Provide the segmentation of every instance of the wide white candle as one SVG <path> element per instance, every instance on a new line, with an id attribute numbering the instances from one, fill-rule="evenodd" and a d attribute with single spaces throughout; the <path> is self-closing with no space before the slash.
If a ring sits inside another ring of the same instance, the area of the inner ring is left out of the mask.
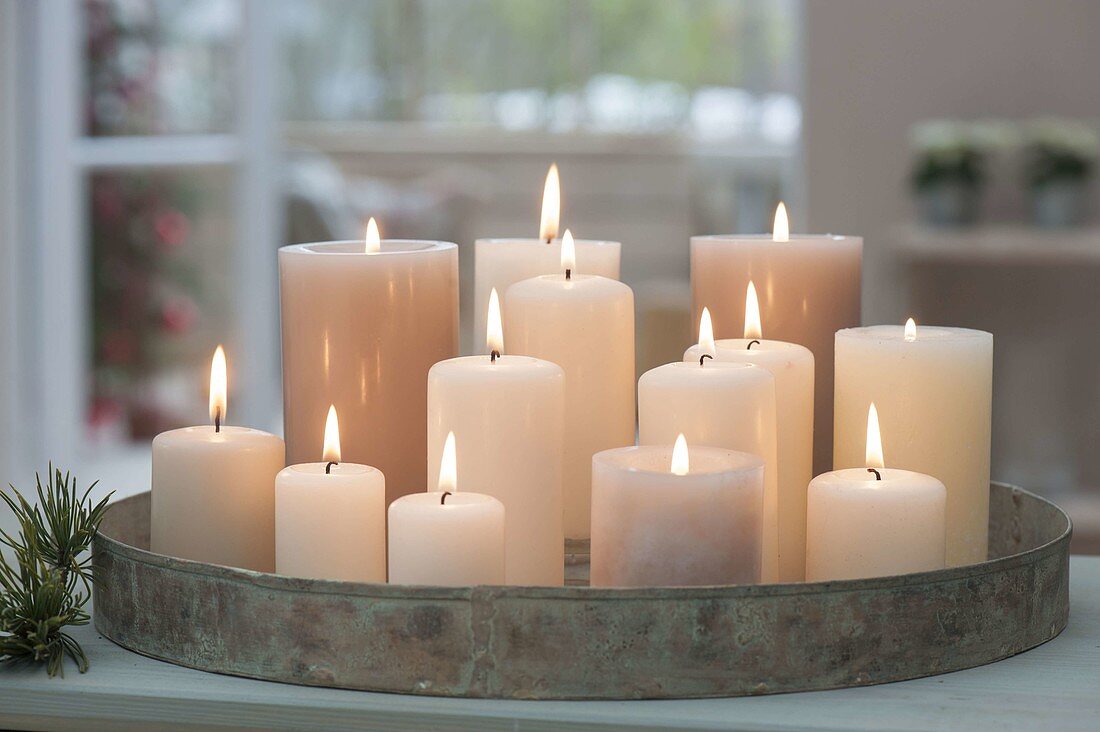
<path id="1" fill-rule="evenodd" d="M 486 318 L 483 306 L 493 288 L 503 295 L 512 284 L 529 278 L 558 272 L 561 254 L 561 241 L 558 237 L 560 214 L 560 187 L 557 166 L 552 164 L 546 179 L 538 238 L 483 238 L 475 241 L 474 286 L 474 343 L 479 349 L 486 339 Z M 590 240 L 575 240 L 577 263 L 584 272 L 617 280 L 620 275 L 621 243 L 614 241 Z"/>
<path id="2" fill-rule="evenodd" d="M 738 330 L 744 318 L 744 292 L 751 279 L 759 289 L 761 310 L 770 338 L 807 347 L 814 354 L 816 375 L 814 473 L 830 470 L 832 457 L 833 339 L 836 330 L 860 325 L 862 237 L 790 235 L 785 209 L 777 214 L 772 236 L 699 236 L 691 238 L 692 322 L 697 324 L 704 306 L 708 307 L 716 323 L 716 338 L 733 338 L 742 334 Z"/>
<path id="3" fill-rule="evenodd" d="M 317 424 L 323 424 L 328 404 L 335 404 L 342 418 L 346 461 L 375 466 L 386 475 L 387 500 L 426 489 L 426 386 L 428 369 L 438 361 L 458 355 L 458 259 L 455 244 L 442 242 L 378 240 L 376 228 L 369 240 L 296 245 L 279 249 L 281 283 L 284 419 L 289 464 L 313 461 L 323 450 Z"/>
<path id="4" fill-rule="evenodd" d="M 891 436 L 890 455 L 893 466 L 935 476 L 947 486 L 947 563 L 952 566 L 983 561 L 987 558 L 988 531 L 993 350 L 992 334 L 971 329 L 920 326 L 910 323 L 906 327 L 885 325 L 839 331 L 836 335 L 836 441 L 833 461 L 838 469 L 860 465 L 862 416 L 867 404 L 873 401 L 880 407 L 885 433 Z"/>
<path id="5" fill-rule="evenodd" d="M 435 364 L 428 374 L 428 471 L 438 476 L 448 431 L 477 437 L 461 441 L 456 459 L 462 466 L 463 480 L 501 501 L 505 508 L 506 583 L 520 585 L 562 585 L 564 580 L 564 539 L 562 519 L 562 464 L 564 409 L 564 375 L 558 364 L 528 356 L 502 355 L 504 346 L 497 290 L 490 291 L 488 342 L 491 355 L 456 358 Z"/>
<path id="6" fill-rule="evenodd" d="M 494 497 L 479 493 L 457 491 L 457 464 L 454 432 L 450 432 L 446 441 L 439 474 L 438 491 L 407 495 L 391 503 L 388 514 L 389 583 L 450 586 L 497 585 L 505 582 L 505 510 L 503 504 Z"/>
<path id="7" fill-rule="evenodd" d="M 848 468 L 820 475 L 809 484 L 808 494 L 806 579 L 812 581 L 874 577 L 938 569 L 945 567 L 945 509 L 948 491 L 938 479 L 917 472 L 883 467 L 882 448 L 876 409 L 873 403 L 868 410 L 866 438 L 866 468 Z"/>
<path id="8" fill-rule="evenodd" d="M 575 273 L 571 233 L 566 230 L 562 255 L 563 274 L 538 276 L 512 285 L 505 296 L 504 335 L 511 351 L 557 363 L 565 373 L 565 422 L 563 480 L 565 537 L 573 539 L 589 539 L 592 454 L 606 449 L 634 444 L 635 425 L 634 378 L 634 322 L 632 290 L 623 283 L 603 277 Z"/>
<path id="9" fill-rule="evenodd" d="M 152 444 L 152 481 L 150 543 L 152 552 L 197 561 L 268 572 L 274 570 L 274 479 L 284 464 L 284 443 L 279 437 L 259 430 L 226 425 L 227 391 L 225 355 L 220 345 L 215 353 L 211 371 L 210 416 L 215 425 L 191 427 L 164 432 L 155 437 Z"/>
<path id="10" fill-rule="evenodd" d="M 674 446 L 634 446 L 604 451 L 593 456 L 593 503 L 591 557 L 591 585 L 629 587 L 751 584 L 760 580 L 764 462 L 759 456 L 711 447 L 689 447 L 681 434 Z"/>
<path id="11" fill-rule="evenodd" d="M 777 506 L 779 581 L 796 582 L 804 579 L 805 565 L 806 488 L 813 474 L 814 357 L 809 350 L 797 344 L 763 339 L 760 314 L 757 306 L 755 289 L 750 281 L 747 295 L 745 337 L 741 339 L 723 339 L 715 342 L 708 308 L 704 308 L 700 324 L 700 343 L 688 349 L 684 357 L 686 362 L 697 362 L 702 355 L 710 353 L 719 361 L 747 363 L 759 366 L 769 371 L 775 380 L 777 441 Z"/>
<path id="12" fill-rule="evenodd" d="M 704 359 L 700 362 L 678 362 L 661 366 L 644 373 L 638 382 L 639 440 L 640 445 L 671 445 L 681 432 L 692 445 L 717 447 L 758 455 L 765 463 L 762 535 L 762 577 L 764 582 L 777 582 L 779 577 L 776 399 L 774 378 L 766 369 L 749 364 Z"/>
<path id="13" fill-rule="evenodd" d="M 341 449 L 337 412 L 331 405 L 325 426 L 322 462 L 293 465 L 280 471 L 275 480 L 276 504 L 276 571 L 281 574 L 302 577 L 363 582 L 384 582 L 386 578 L 385 537 L 385 477 L 372 466 L 341 462 Z"/>

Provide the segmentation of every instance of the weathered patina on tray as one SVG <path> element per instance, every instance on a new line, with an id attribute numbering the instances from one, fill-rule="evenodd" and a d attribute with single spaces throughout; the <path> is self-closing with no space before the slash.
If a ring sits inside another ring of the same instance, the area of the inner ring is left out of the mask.
<path id="1" fill-rule="evenodd" d="M 633 589 L 482 587 L 450 589 L 305 580 L 190 562 L 148 552 L 149 493 L 122 500 L 110 509 L 94 545 L 95 625 L 105 636 L 136 652 L 198 669 L 293 683 L 431 695 L 547 699 L 614 699 L 737 696 L 873 684 L 941 673 L 988 663 L 1026 650 L 1057 636 L 1067 622 L 1069 520 L 1057 506 L 1020 489 L 994 483 L 991 495 L 990 562 L 947 570 L 876 579 L 788 585 Z"/>

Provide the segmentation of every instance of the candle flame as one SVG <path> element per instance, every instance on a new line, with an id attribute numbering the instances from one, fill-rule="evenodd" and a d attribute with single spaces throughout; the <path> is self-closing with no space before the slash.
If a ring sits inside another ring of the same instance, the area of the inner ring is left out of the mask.
<path id="1" fill-rule="evenodd" d="M 762 339 L 762 328 L 759 304 L 756 289 L 753 282 L 750 280 L 746 289 L 744 336 L 745 339 Z"/>
<path id="2" fill-rule="evenodd" d="M 916 324 L 914 319 L 911 316 L 907 321 L 904 327 L 904 340 L 908 342 L 912 342 L 916 340 L 917 334 Z"/>
<path id="3" fill-rule="evenodd" d="M 559 228 L 560 208 L 560 185 L 558 169 L 555 162 L 549 168 L 544 187 L 539 234 L 539 239 L 548 242 L 557 237 Z"/>
<path id="4" fill-rule="evenodd" d="M 209 398 L 209 415 L 212 422 L 224 422 L 227 408 L 227 370 L 226 359 L 223 347 L 218 345 L 214 353 L 211 364 Z"/>
<path id="5" fill-rule="evenodd" d="M 326 420 L 324 435 L 323 460 L 325 463 L 332 462 L 339 463 L 341 460 L 341 449 L 338 418 L 336 409 L 334 405 L 330 405 Z"/>
<path id="6" fill-rule="evenodd" d="M 576 267 L 576 260 L 574 240 L 570 230 L 566 229 L 562 238 L 561 253 L 561 266 L 563 270 L 574 270 Z"/>
<path id="7" fill-rule="evenodd" d="M 368 222 L 366 231 L 365 242 L 365 253 L 371 253 L 380 251 L 380 245 L 381 241 L 378 226 L 374 217 L 371 217 Z"/>
<path id="8" fill-rule="evenodd" d="M 680 433 L 676 439 L 672 454 L 671 463 L 671 470 L 672 474 L 679 476 L 687 475 L 689 471 L 689 454 L 686 439 L 683 433 Z"/>
<path id="9" fill-rule="evenodd" d="M 884 459 L 878 413 L 873 401 L 869 407 L 867 423 L 866 455 L 866 467 L 880 469 L 884 468 Z"/>
<path id="10" fill-rule="evenodd" d="M 705 354 L 709 355 L 713 358 L 716 357 L 716 346 L 714 338 L 712 319 L 708 308 L 704 306 L 700 319 L 698 344 Z"/>
<path id="11" fill-rule="evenodd" d="M 785 204 L 781 201 L 778 205 L 775 214 L 773 225 L 772 240 L 778 242 L 785 242 L 789 241 L 789 223 L 788 216 Z"/>
<path id="12" fill-rule="evenodd" d="M 492 288 L 490 295 L 488 306 L 486 346 L 490 352 L 496 351 L 499 355 L 503 353 L 503 338 L 501 313 L 498 294 L 496 288 Z"/>
<path id="13" fill-rule="evenodd" d="M 456 445 L 454 432 L 450 431 L 447 436 L 442 455 L 439 473 L 438 486 L 438 491 L 448 491 L 453 492 L 457 490 L 457 470 Z"/>

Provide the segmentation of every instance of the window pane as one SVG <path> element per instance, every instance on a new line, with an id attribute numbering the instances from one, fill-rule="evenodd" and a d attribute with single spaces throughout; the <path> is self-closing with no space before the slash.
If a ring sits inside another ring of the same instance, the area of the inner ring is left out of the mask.
<path id="1" fill-rule="evenodd" d="M 239 24 L 239 4 L 233 0 L 84 0 L 84 23 L 87 60 L 85 76 L 85 126 L 89 135 L 115 135 L 218 132 L 229 131 L 233 123 L 232 100 L 235 84 L 235 46 Z"/>
<path id="2" fill-rule="evenodd" d="M 233 232 L 228 202 L 232 200 L 233 176 L 227 169 L 191 169 L 185 172 L 97 172 L 90 180 L 93 323 L 93 392 L 89 411 L 89 431 L 97 442 L 145 441 L 164 429 L 207 422 L 207 377 L 212 350 L 232 329 L 227 314 L 232 312 L 230 280 Z"/>

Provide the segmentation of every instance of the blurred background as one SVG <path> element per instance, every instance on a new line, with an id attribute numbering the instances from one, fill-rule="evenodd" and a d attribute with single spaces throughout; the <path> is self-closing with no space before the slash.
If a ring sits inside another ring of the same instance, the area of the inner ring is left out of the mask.
<path id="1" fill-rule="evenodd" d="M 212 347 L 225 342 L 230 364 L 230 420 L 281 432 L 276 247 L 292 242 L 361 237 L 367 216 L 377 216 L 385 236 L 459 242 L 464 296 L 472 292 L 472 246 L 478 236 L 535 236 L 544 174 L 552 160 L 562 169 L 563 223 L 579 236 L 623 241 L 623 279 L 637 291 L 639 370 L 676 358 L 693 334 L 688 318 L 688 239 L 692 234 L 769 231 L 776 201 L 786 200 L 795 231 L 865 236 L 864 323 L 917 321 L 982 328 L 996 335 L 993 476 L 1053 496 L 1076 519 L 1075 551 L 1100 551 L 1100 302 L 1100 191 L 1095 182 L 1100 99 L 1093 86 L 1100 59 L 1100 4 L 1086 0 L 914 0 L 910 2 L 758 0 L 0 0 L 0 478 L 22 485 L 50 459 L 127 494 L 147 487 L 149 439 L 163 429 L 206 421 L 206 380 Z M 473 303 L 463 300 L 465 350 Z"/>

